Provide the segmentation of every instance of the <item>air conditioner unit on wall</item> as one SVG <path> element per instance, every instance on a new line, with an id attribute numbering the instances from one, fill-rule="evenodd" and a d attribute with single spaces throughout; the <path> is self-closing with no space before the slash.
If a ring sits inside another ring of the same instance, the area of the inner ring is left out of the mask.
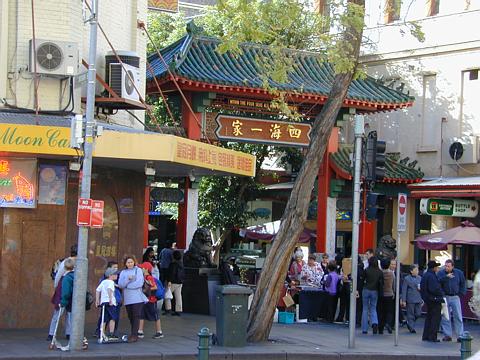
<path id="1" fill-rule="evenodd" d="M 140 71 L 138 67 L 132 66 L 127 64 L 123 64 L 117 63 L 111 63 L 109 71 L 109 83 L 110 87 L 114 90 L 116 94 L 122 98 L 139 101 L 139 95 L 135 89 L 135 87 L 140 91 Z M 135 86 L 132 84 L 131 78 L 134 82 Z M 127 73 L 130 75 L 129 77 Z"/>
<path id="2" fill-rule="evenodd" d="M 36 73 L 49 76 L 62 77 L 75 76 L 78 72 L 79 60 L 78 45 L 73 42 L 55 41 L 51 40 L 35 39 L 36 53 Z M 30 52 L 29 61 L 29 69 L 32 74 L 35 70 L 35 54 L 33 46 L 33 40 L 30 40 L 29 45 Z"/>
<path id="3" fill-rule="evenodd" d="M 478 163 L 479 158 L 480 146 L 480 142 L 477 136 L 465 136 L 461 137 L 453 137 L 448 139 L 444 139 L 442 150 L 442 163 L 448 165 L 457 164 L 474 164 Z"/>

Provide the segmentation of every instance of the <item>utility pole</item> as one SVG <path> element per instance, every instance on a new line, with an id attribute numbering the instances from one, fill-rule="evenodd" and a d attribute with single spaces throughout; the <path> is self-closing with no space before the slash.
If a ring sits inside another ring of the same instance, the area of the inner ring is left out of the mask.
<path id="1" fill-rule="evenodd" d="M 358 268 L 358 253 L 360 212 L 361 180 L 362 156 L 362 146 L 364 134 L 364 118 L 360 115 L 355 115 L 354 129 L 355 139 L 354 175 L 353 213 L 352 244 L 351 279 L 349 319 L 349 348 L 355 348 L 356 309 L 357 278 Z"/>
<path id="2" fill-rule="evenodd" d="M 81 198 L 90 199 L 91 183 L 92 157 L 94 144 L 95 128 L 96 123 L 94 117 L 96 75 L 95 60 L 96 62 L 97 32 L 98 0 L 92 0 L 91 15 L 89 19 L 90 27 L 89 59 L 88 64 L 86 114 L 84 121 L 85 125 L 84 152 L 84 156 L 81 181 Z M 88 277 L 88 227 L 80 226 L 78 234 L 78 252 L 75 267 L 74 285 L 72 303 L 72 330 L 69 344 L 70 350 L 77 351 L 82 350 L 83 344 L 85 320 L 85 308 Z"/>

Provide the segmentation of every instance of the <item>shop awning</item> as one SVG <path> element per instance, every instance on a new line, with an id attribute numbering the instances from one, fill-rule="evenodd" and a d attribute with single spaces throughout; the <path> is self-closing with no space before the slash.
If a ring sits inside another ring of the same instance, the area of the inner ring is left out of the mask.
<path id="1" fill-rule="evenodd" d="M 431 234 L 421 236 L 415 239 L 415 243 L 418 248 L 426 250 L 446 250 L 449 244 L 458 245 L 480 245 L 480 228 L 468 221 L 464 221 L 461 225 L 447 230 Z"/>
<path id="2" fill-rule="evenodd" d="M 277 221 L 265 223 L 266 224 L 251 226 L 240 230 L 240 236 L 253 240 L 257 240 L 272 241 L 275 237 L 279 230 L 281 222 L 282 221 L 278 220 Z M 298 240 L 299 243 L 310 243 L 311 238 L 316 238 L 316 232 L 305 227 Z"/>
<path id="3" fill-rule="evenodd" d="M 443 197 L 480 197 L 480 176 L 474 176 L 470 177 L 464 177 L 440 178 L 415 184 L 407 185 L 411 193 L 410 196 L 414 198 Z"/>
<path id="4" fill-rule="evenodd" d="M 144 172 L 146 162 L 156 169 L 156 174 L 162 176 L 179 176 L 232 175 L 255 176 L 255 156 L 172 135 L 149 132 L 107 124 L 102 124 L 104 128 L 103 135 L 97 138 L 94 151 L 94 165 L 100 165 L 127 169 Z M 7 156 L 36 156 L 41 155 L 48 158 L 71 159 L 80 155 L 76 150 L 69 147 L 70 139 L 70 122 L 68 118 L 57 117 L 39 116 L 39 125 L 35 125 L 35 116 L 27 114 L 10 114 L 6 116 L 0 112 L 0 155 Z"/>

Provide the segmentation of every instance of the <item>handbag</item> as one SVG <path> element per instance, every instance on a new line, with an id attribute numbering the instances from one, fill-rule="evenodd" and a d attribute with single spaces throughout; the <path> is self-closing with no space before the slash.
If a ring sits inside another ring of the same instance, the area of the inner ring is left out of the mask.
<path id="1" fill-rule="evenodd" d="M 287 292 L 285 296 L 282 299 L 284 303 L 287 308 L 294 305 L 295 303 L 291 295 Z"/>
<path id="2" fill-rule="evenodd" d="M 173 299 L 173 295 L 171 290 L 170 287 L 168 287 L 164 294 L 164 299 Z"/>
<path id="3" fill-rule="evenodd" d="M 441 314 L 444 318 L 446 321 L 450 321 L 450 318 L 448 304 L 446 300 L 446 298 L 444 298 L 444 302 L 442 302 L 441 307 Z"/>

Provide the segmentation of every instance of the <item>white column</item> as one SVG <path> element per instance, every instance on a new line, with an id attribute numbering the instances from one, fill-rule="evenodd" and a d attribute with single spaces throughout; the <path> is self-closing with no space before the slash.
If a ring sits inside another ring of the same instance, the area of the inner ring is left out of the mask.
<path id="1" fill-rule="evenodd" d="M 337 198 L 327 197 L 327 212 L 326 217 L 327 215 L 326 234 L 326 250 L 329 255 L 333 255 L 335 253 L 336 231 L 336 206 Z"/>
<path id="2" fill-rule="evenodd" d="M 187 200 L 187 213 L 186 236 L 186 248 L 187 250 L 192 240 L 193 235 L 196 230 L 198 226 L 198 189 L 188 189 L 186 196 Z"/>

